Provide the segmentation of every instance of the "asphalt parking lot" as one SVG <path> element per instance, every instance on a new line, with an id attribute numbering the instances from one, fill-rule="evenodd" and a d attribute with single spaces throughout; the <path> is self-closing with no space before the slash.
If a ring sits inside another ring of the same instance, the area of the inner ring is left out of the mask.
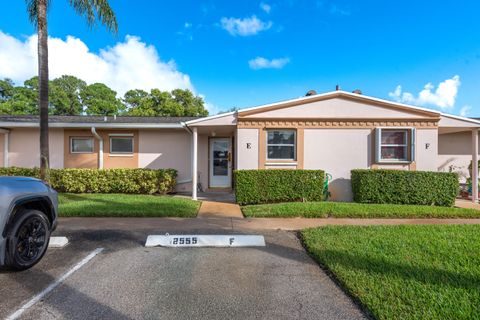
<path id="1" fill-rule="evenodd" d="M 33 269 L 19 273 L 0 270 L 0 318 L 8 317 L 26 302 L 46 288 L 94 250 L 103 247 L 101 252 L 22 314 L 20 319 L 364 319 L 364 315 L 359 309 L 304 251 L 294 232 L 270 231 L 264 233 L 267 247 L 234 248 L 143 248 L 147 234 L 152 234 L 151 230 L 60 230 L 56 233 L 68 236 L 71 244 L 61 249 L 49 249 L 43 260 Z"/>

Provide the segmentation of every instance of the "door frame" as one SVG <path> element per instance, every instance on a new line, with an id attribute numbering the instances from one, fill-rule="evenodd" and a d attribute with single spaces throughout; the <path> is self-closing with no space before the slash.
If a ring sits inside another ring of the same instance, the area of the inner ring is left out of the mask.
<path id="1" fill-rule="evenodd" d="M 234 137 L 232 136 L 209 136 L 208 139 L 208 151 L 207 158 L 208 186 L 207 191 L 222 190 L 232 190 L 233 188 L 233 169 L 235 164 L 234 161 L 235 157 L 234 150 Z M 211 168 L 211 140 L 213 139 L 228 139 L 230 144 L 230 148 L 231 158 L 229 169 L 230 173 L 230 177 L 229 182 L 230 186 L 226 187 L 211 187 L 211 174 L 210 176 Z"/>

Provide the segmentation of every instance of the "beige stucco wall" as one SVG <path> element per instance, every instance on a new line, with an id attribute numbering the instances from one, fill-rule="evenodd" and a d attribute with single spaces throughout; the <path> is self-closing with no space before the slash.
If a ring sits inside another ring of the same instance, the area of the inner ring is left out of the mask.
<path id="1" fill-rule="evenodd" d="M 3 167 L 4 165 L 4 155 L 3 150 L 4 152 L 4 140 L 5 134 L 0 133 L 0 167 Z"/>
<path id="2" fill-rule="evenodd" d="M 209 186 L 208 182 L 209 178 L 208 173 L 209 175 L 208 162 L 209 140 L 208 135 L 200 134 L 198 136 L 198 158 L 197 168 L 199 177 L 199 181 L 202 186 L 205 192 Z"/>
<path id="3" fill-rule="evenodd" d="M 421 171 L 437 171 L 438 145 L 438 129 L 416 129 L 416 146 L 415 150 L 416 154 L 415 158 L 416 166 L 416 170 Z"/>
<path id="4" fill-rule="evenodd" d="M 167 168 L 172 168 L 178 171 L 177 181 L 182 182 L 178 184 L 177 191 L 184 191 L 191 190 L 191 135 L 187 132 L 183 130 L 171 131 L 173 130 L 139 130 L 139 145 L 138 164 L 140 168 L 148 168 L 152 169 Z"/>
<path id="5" fill-rule="evenodd" d="M 331 200 L 336 201 L 352 201 L 352 196 L 350 180 L 350 170 L 356 168 L 367 168 L 371 165 L 372 157 L 372 152 L 373 134 L 371 129 L 304 129 L 304 169 L 321 169 L 332 175 L 332 180 L 329 185 L 329 190 L 331 193 Z"/>
<path id="6" fill-rule="evenodd" d="M 241 129 L 237 129 L 236 142 L 236 160 L 237 158 L 236 168 L 240 170 L 253 169 L 258 169 L 259 160 L 257 155 L 259 155 L 258 150 L 259 129 L 243 129 L 239 128 Z"/>
<path id="7" fill-rule="evenodd" d="M 437 169 L 439 171 L 447 172 L 451 171 L 459 173 L 460 182 L 466 182 L 466 180 L 469 176 L 468 167 L 472 159 L 471 150 L 471 132 L 464 132 L 441 134 L 438 137 L 438 146 Z"/>
<path id="8" fill-rule="evenodd" d="M 296 106 L 263 112 L 245 116 L 245 118 L 339 118 L 343 119 L 347 118 L 367 118 L 371 119 L 396 118 L 420 118 L 425 117 L 415 113 L 391 109 L 371 104 L 367 104 L 342 98 L 334 98 L 327 100 L 314 102 Z"/>
<path id="9" fill-rule="evenodd" d="M 304 129 L 304 169 L 322 169 L 332 175 L 332 180 L 329 185 L 329 190 L 332 196 L 330 200 L 337 201 L 352 201 L 353 197 L 351 189 L 350 171 L 357 168 L 364 169 L 371 168 L 374 163 L 374 150 L 375 146 L 374 131 L 371 129 Z M 416 170 L 433 171 L 437 170 L 437 129 L 416 129 L 416 147 L 415 166 Z M 399 165 L 383 164 L 375 166 L 378 168 L 409 170 L 409 165 Z M 428 142 L 428 148 L 425 147 Z"/>
<path id="10" fill-rule="evenodd" d="M 24 167 L 30 168 L 39 166 L 39 130 L 34 128 L 16 128 L 11 130 L 10 134 L 9 155 L 9 166 Z M 50 129 L 49 134 L 50 162 L 50 168 L 63 168 L 64 154 L 64 144 L 63 129 Z"/>

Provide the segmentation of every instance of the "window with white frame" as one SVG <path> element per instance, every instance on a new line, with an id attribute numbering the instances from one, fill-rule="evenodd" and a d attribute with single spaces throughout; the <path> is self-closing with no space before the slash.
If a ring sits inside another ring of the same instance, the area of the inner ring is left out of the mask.
<path id="1" fill-rule="evenodd" d="M 73 153 L 93 153 L 94 149 L 94 142 L 93 138 L 89 137 L 71 137 L 70 140 L 70 152 Z"/>
<path id="2" fill-rule="evenodd" d="M 377 162 L 407 162 L 414 161 L 414 142 L 415 134 L 414 129 L 376 128 L 376 134 Z"/>
<path id="3" fill-rule="evenodd" d="M 295 160 L 296 156 L 296 130 L 267 130 L 267 160 Z"/>
<path id="4" fill-rule="evenodd" d="M 114 135 L 116 136 L 110 135 L 110 154 L 114 154 L 125 155 L 133 154 L 134 150 L 134 138 L 133 136 L 125 135 Z"/>

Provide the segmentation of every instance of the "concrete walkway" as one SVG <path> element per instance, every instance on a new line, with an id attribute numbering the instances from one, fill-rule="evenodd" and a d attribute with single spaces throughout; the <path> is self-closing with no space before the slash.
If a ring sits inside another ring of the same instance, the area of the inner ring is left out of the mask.
<path id="1" fill-rule="evenodd" d="M 480 210 L 480 204 L 478 203 L 474 203 L 470 200 L 464 199 L 457 199 L 455 202 L 455 207 L 463 208 L 467 208 Z"/>
<path id="2" fill-rule="evenodd" d="M 198 213 L 197 218 L 215 218 L 215 217 L 219 218 L 223 217 L 224 218 L 239 218 L 239 219 L 243 218 L 243 213 L 242 215 L 241 209 L 239 205 L 234 203 L 229 203 L 209 201 L 202 201 L 202 203 Z"/>
<path id="3" fill-rule="evenodd" d="M 91 218 L 60 218 L 59 225 L 60 229 L 68 230 L 154 230 L 159 234 L 169 232 L 190 232 L 205 231 L 210 233 L 233 232 L 247 232 L 267 230 L 283 230 L 294 231 L 308 228 L 329 225 L 406 225 L 421 224 L 480 224 L 480 219 L 365 219 L 331 218 L 245 218 L 211 217 L 206 216 L 202 218 Z"/>

